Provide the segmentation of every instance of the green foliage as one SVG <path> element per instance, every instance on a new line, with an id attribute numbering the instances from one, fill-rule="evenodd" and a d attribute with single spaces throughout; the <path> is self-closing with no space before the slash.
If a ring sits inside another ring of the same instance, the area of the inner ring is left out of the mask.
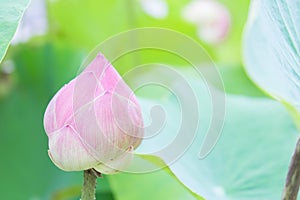
<path id="1" fill-rule="evenodd" d="M 49 1 L 49 10 L 50 25 L 52 36 L 56 39 L 66 41 L 71 45 L 83 48 L 90 50 L 100 43 L 112 36 L 119 33 L 133 28 L 154 27 L 168 28 L 184 34 L 198 41 L 209 53 L 215 61 L 232 64 L 241 64 L 241 47 L 240 43 L 244 24 L 246 20 L 249 0 L 241 0 L 238 5 L 235 1 L 225 0 L 220 1 L 229 9 L 232 19 L 229 36 L 225 41 L 217 45 L 208 45 L 198 39 L 196 26 L 188 23 L 183 19 L 181 15 L 183 7 L 189 3 L 189 0 L 167 0 L 169 8 L 169 13 L 167 17 L 163 19 L 156 19 L 146 14 L 142 9 L 139 0 L 130 0 L 126 1 L 120 0 L 103 1 L 93 0 L 80 0 L 76 1 L 68 0 L 62 1 Z M 169 56 L 146 52 L 147 58 L 156 57 L 164 58 L 170 63 L 175 65 L 179 63 L 172 61 L 173 57 L 167 57 Z M 190 51 L 189 47 L 183 50 Z M 162 39 L 162 43 L 166 40 Z"/>
<path id="2" fill-rule="evenodd" d="M 28 6 L 29 0 L 23 0 L 9 1 L 1 0 L 0 3 L 0 62 L 1 62 L 6 52 L 10 42 L 12 39 L 14 35 L 21 18 L 27 6 Z"/>
<path id="3" fill-rule="evenodd" d="M 161 200 L 166 199 L 183 200 L 188 200 L 203 199 L 195 196 L 183 187 L 178 181 L 174 181 L 174 177 L 169 174 L 163 170 L 159 170 L 161 171 L 157 171 L 144 174 L 131 174 L 123 173 L 111 176 L 108 177 L 113 191 L 117 200 L 124 200 L 143 199 L 148 200 L 157 199 Z"/>
<path id="4" fill-rule="evenodd" d="M 248 0 L 243 0 L 238 3 L 234 1 L 228 0 L 221 0 L 219 1 L 225 4 L 223 5 L 226 5 L 230 12 L 232 19 L 231 23 L 231 27 L 229 35 L 229 38 L 221 45 L 217 48 L 216 49 L 218 57 L 217 57 L 220 61 L 231 64 L 235 64 L 236 62 L 240 63 L 242 62 L 241 55 L 241 42 L 244 25 L 246 21 L 248 14 L 248 9 L 250 1 Z"/>
<path id="5" fill-rule="evenodd" d="M 69 0 L 59 1 L 49 2 L 48 10 L 49 14 L 51 30 L 56 39 L 65 41 L 72 45 L 90 50 L 104 40 L 119 32 L 127 30 L 128 26 L 127 17 L 128 13 L 127 10 L 128 6 L 126 1 L 114 0 L 110 1 L 82 0 L 77 1 Z"/>

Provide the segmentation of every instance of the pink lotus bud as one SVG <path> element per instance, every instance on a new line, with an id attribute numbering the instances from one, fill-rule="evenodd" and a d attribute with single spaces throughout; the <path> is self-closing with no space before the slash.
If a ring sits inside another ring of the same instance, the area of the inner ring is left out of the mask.
<path id="1" fill-rule="evenodd" d="M 59 90 L 50 102 L 46 110 L 44 117 L 44 126 L 49 139 L 49 155 L 56 166 L 66 171 L 75 171 L 93 168 L 102 173 L 107 174 L 114 173 L 121 170 L 129 164 L 133 156 L 133 151 L 139 144 L 143 135 L 143 123 L 141 109 L 132 91 L 126 84 L 110 63 L 107 61 L 103 55 L 99 54 L 89 65 L 85 70 L 69 83 Z"/>
<path id="2" fill-rule="evenodd" d="M 194 0 L 184 7 L 182 15 L 185 20 L 196 25 L 198 30 L 198 35 L 200 39 L 207 43 L 214 44 L 221 42 L 227 35 L 230 27 L 231 19 L 230 14 L 227 8 L 216 0 Z"/>

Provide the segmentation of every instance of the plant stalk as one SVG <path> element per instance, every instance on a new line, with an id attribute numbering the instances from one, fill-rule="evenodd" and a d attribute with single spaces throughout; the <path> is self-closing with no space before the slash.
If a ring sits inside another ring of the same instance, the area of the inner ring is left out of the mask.
<path id="1" fill-rule="evenodd" d="M 96 199 L 95 196 L 97 180 L 97 176 L 93 169 L 87 169 L 89 170 L 84 170 L 84 180 L 82 190 L 81 200 L 94 200 Z"/>
<path id="2" fill-rule="evenodd" d="M 282 200 L 296 200 L 298 194 L 300 182 L 300 138 L 299 138 L 296 145 L 289 168 L 283 193 Z"/>

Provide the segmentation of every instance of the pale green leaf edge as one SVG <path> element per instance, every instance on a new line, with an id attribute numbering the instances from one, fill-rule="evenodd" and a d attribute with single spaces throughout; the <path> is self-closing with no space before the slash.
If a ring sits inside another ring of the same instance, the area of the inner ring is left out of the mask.
<path id="1" fill-rule="evenodd" d="M 26 2 L 25 5 L 23 9 L 22 11 L 21 9 L 21 13 L 22 13 L 19 18 L 17 22 L 15 28 L 14 26 L 14 31 L 7 43 L 2 55 L 0 55 L 0 65 L 3 60 L 6 54 L 10 44 L 19 25 L 23 17 L 26 10 L 29 6 L 31 2 L 31 0 L 27 0 L 27 4 Z"/>
<path id="2" fill-rule="evenodd" d="M 245 57 L 246 57 L 244 49 L 246 49 L 245 48 L 248 32 L 250 28 L 249 24 L 249 20 L 250 16 L 248 15 L 247 21 L 244 27 L 242 35 L 242 51 L 243 49 L 242 57 L 243 67 L 248 78 L 252 81 L 254 85 L 258 88 L 265 94 L 268 96 L 284 105 L 292 117 L 295 124 L 298 130 L 300 130 L 300 114 L 295 107 L 283 98 L 279 96 L 277 96 L 269 92 L 259 85 L 251 75 L 249 74 L 247 64 L 246 66 Z"/>
<path id="3" fill-rule="evenodd" d="M 135 155 L 138 156 L 145 160 L 146 160 L 155 165 L 159 167 L 160 167 L 160 169 L 164 171 L 171 176 L 185 189 L 190 193 L 198 200 L 204 200 L 206 199 L 191 190 L 177 178 L 177 177 L 161 158 L 156 156 L 151 155 L 137 154 Z"/>

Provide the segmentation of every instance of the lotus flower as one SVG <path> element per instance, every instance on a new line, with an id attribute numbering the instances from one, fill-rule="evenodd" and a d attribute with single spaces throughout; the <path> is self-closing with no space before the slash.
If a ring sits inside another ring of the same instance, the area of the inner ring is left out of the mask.
<path id="1" fill-rule="evenodd" d="M 108 174 L 115 173 L 125 168 L 130 162 L 133 156 L 133 150 L 140 144 L 143 133 L 143 123 L 141 109 L 133 93 L 110 63 L 106 59 L 103 55 L 99 54 L 87 67 L 84 71 L 58 91 L 49 104 L 44 115 L 44 124 L 45 130 L 49 139 L 49 156 L 56 166 L 65 171 L 76 171 L 89 169 L 93 168 L 101 173 Z"/>

